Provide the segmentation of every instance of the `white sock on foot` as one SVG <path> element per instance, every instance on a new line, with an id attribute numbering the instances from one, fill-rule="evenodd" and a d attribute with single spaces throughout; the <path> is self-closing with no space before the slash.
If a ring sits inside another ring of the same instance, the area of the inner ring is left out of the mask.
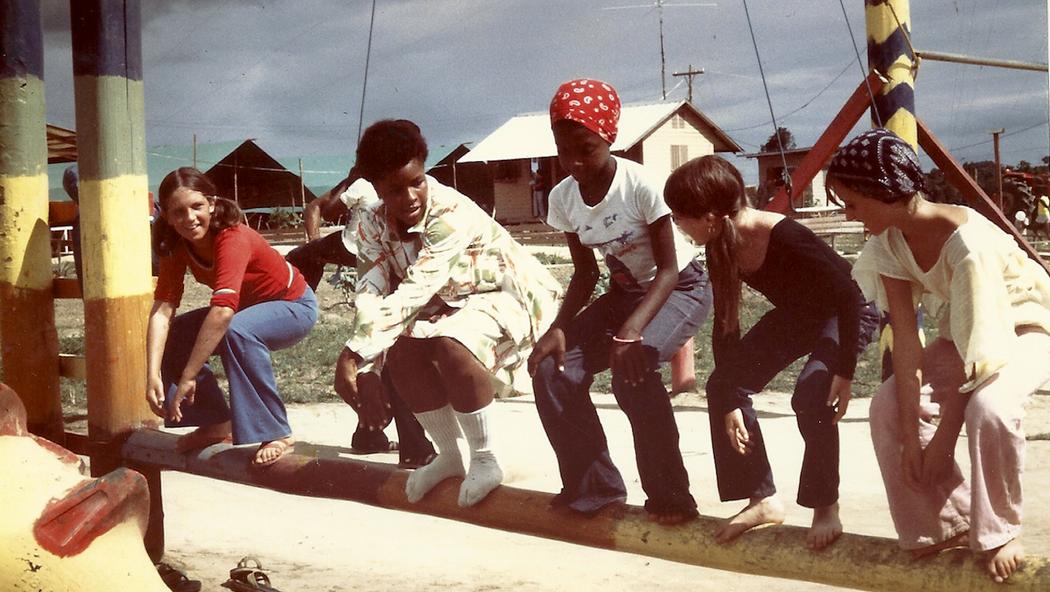
<path id="1" fill-rule="evenodd" d="M 455 412 L 470 449 L 470 467 L 461 486 L 458 503 L 462 507 L 472 506 L 483 499 L 502 482 L 503 473 L 491 448 L 491 438 L 488 422 L 488 409 L 491 405 L 470 413 Z"/>
<path id="2" fill-rule="evenodd" d="M 450 477 L 462 477 L 465 473 L 463 461 L 458 445 L 458 441 L 461 434 L 458 422 L 450 405 L 436 410 L 414 414 L 435 445 L 438 452 L 437 457 L 427 465 L 414 470 L 407 479 L 405 490 L 408 501 L 412 503 L 418 502 L 437 484 Z"/>

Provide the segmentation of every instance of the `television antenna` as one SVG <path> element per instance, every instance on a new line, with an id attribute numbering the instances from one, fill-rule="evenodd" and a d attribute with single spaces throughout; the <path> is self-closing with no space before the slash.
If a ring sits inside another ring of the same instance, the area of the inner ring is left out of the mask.
<path id="1" fill-rule="evenodd" d="M 658 12 L 659 22 L 660 59 L 661 61 L 661 94 L 663 101 L 667 98 L 666 75 L 666 65 L 663 26 L 663 7 L 717 7 L 717 3 L 710 2 L 688 3 L 667 3 L 663 0 L 656 0 L 647 4 L 630 5 L 610 7 L 604 7 L 603 10 L 616 10 L 646 8 L 651 9 L 655 8 Z"/>

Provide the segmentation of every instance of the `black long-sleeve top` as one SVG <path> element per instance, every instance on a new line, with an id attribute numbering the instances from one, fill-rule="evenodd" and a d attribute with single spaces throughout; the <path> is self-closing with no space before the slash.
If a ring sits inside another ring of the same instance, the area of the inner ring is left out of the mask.
<path id="1" fill-rule="evenodd" d="M 838 318 L 839 338 L 839 350 L 835 367 L 829 369 L 836 375 L 852 379 L 856 366 L 861 311 L 866 303 L 861 290 L 851 276 L 851 264 L 810 230 L 792 219 L 786 218 L 773 226 L 765 259 L 758 271 L 740 277 L 747 284 L 764 295 L 775 307 L 796 311 L 800 317 L 815 319 Z"/>

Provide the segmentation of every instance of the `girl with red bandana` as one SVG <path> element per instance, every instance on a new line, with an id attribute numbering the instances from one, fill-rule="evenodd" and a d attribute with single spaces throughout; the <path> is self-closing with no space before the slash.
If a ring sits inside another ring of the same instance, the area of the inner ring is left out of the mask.
<path id="1" fill-rule="evenodd" d="M 556 454 L 564 487 L 554 503 L 587 514 L 627 498 L 623 480 L 610 458 L 604 433 L 588 393 L 594 374 L 611 367 L 613 395 L 631 422 L 640 477 L 651 519 L 664 524 L 680 523 L 698 515 L 679 447 L 679 434 L 659 369 L 695 333 L 709 313 L 711 298 L 707 279 L 695 251 L 674 226 L 662 195 L 663 179 L 657 179 L 637 163 L 612 155 L 620 112 L 620 100 L 614 88 L 599 80 L 579 79 L 561 84 L 550 105 L 551 123 L 560 163 L 571 175 L 551 190 L 547 223 L 565 232 L 575 269 L 560 310 L 551 327 L 536 344 L 529 360 L 539 415 Z M 588 306 L 600 274 L 594 248 L 603 254 L 611 278 L 609 290 Z"/>

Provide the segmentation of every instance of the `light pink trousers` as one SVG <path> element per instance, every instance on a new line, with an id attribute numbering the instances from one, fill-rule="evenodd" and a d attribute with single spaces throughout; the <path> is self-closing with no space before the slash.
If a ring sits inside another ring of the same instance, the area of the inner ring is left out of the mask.
<path id="1" fill-rule="evenodd" d="M 1025 404 L 1032 393 L 1050 380 L 1050 336 L 1040 332 L 1029 332 L 1017 337 L 1007 357 L 1011 361 L 997 375 L 973 392 L 965 410 L 965 431 L 971 462 L 970 477 L 966 479 L 957 463 L 950 479 L 916 491 L 905 484 L 901 462 L 901 436 L 895 380 L 891 378 L 882 384 L 870 406 L 871 435 L 887 493 L 890 510 L 902 549 L 915 549 L 938 543 L 968 530 L 971 548 L 978 551 L 994 549 L 1017 537 L 1021 530 L 1022 496 L 1021 480 L 1024 466 L 1025 436 L 1022 426 Z M 936 426 L 929 420 L 937 416 L 939 405 L 935 402 L 944 396 L 960 396 L 942 383 L 960 385 L 962 365 L 954 344 L 938 338 L 924 352 L 924 385 L 921 392 L 919 437 L 924 448 L 935 434 Z"/>

